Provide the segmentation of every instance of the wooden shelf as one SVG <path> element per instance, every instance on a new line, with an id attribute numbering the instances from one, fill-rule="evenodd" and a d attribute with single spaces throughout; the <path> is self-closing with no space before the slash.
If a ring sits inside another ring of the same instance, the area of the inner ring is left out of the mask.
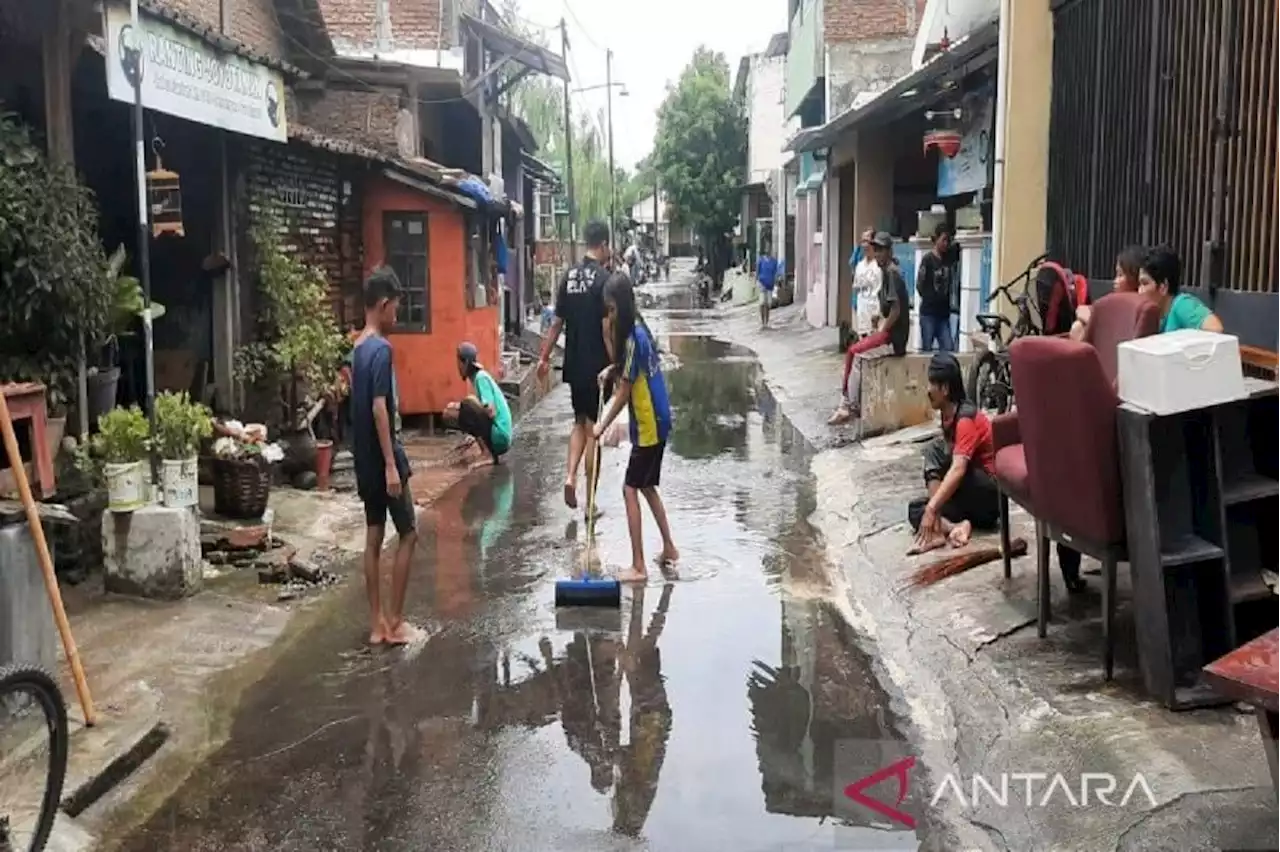
<path id="1" fill-rule="evenodd" d="M 1273 498 L 1280 494 L 1280 483 L 1276 479 L 1256 474 L 1249 474 L 1229 484 L 1224 484 L 1223 495 L 1223 505 L 1231 506 L 1267 498 Z"/>
<path id="2" fill-rule="evenodd" d="M 1225 555 L 1222 548 L 1194 535 L 1185 534 L 1173 540 L 1161 543 L 1161 561 L 1165 568 L 1199 562 L 1204 562 L 1223 559 Z"/>
<path id="3" fill-rule="evenodd" d="M 1171 710 L 1180 711 L 1219 706 L 1231 703 L 1231 699 L 1225 697 L 1206 681 L 1202 679 L 1190 685 L 1175 687 Z"/>
<path id="4" fill-rule="evenodd" d="M 1276 598 L 1276 594 L 1265 581 L 1260 573 L 1254 575 L 1232 576 L 1231 600 L 1233 604 L 1245 603 Z"/>

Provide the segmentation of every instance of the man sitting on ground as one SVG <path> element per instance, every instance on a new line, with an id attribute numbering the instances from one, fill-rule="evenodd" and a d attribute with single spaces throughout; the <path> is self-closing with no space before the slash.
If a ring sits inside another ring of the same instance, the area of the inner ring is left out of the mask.
<path id="1" fill-rule="evenodd" d="M 1160 307 L 1162 319 L 1160 331 L 1165 332 L 1188 329 L 1196 329 L 1219 333 L 1225 331 L 1222 322 L 1210 308 L 1194 295 L 1180 292 L 1182 266 L 1179 256 L 1168 246 L 1158 246 L 1148 251 L 1141 265 L 1139 276 L 1139 293 L 1150 298 Z"/>
<path id="2" fill-rule="evenodd" d="M 961 367 L 953 353 L 939 352 L 931 359 L 928 370 L 928 396 L 931 406 L 942 415 L 942 434 L 934 438 L 924 449 L 924 474 L 928 498 L 912 501 L 908 509 L 908 518 L 917 534 L 910 553 L 921 553 L 949 544 L 957 548 L 967 545 L 974 528 L 995 529 L 999 522 L 998 487 L 994 478 L 994 444 L 991 424 L 985 414 L 966 400 Z"/>
<path id="3" fill-rule="evenodd" d="M 459 344 L 457 351 L 457 365 L 460 376 L 471 383 L 476 394 L 447 405 L 444 415 L 445 424 L 471 436 L 485 447 L 495 465 L 499 462 L 501 456 L 510 450 L 513 435 L 512 418 L 506 398 L 497 383 L 478 361 L 478 351 L 474 344 L 465 341 Z"/>

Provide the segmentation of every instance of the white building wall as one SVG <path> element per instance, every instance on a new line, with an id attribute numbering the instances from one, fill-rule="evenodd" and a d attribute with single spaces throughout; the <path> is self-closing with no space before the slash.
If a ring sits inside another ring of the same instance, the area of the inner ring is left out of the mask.
<path id="1" fill-rule="evenodd" d="M 783 149 L 788 137 L 783 103 L 785 82 L 786 55 L 771 56 L 757 55 L 752 57 L 747 86 L 747 100 L 749 105 L 748 156 L 749 181 L 753 183 L 766 181 L 782 167 L 784 159 Z"/>

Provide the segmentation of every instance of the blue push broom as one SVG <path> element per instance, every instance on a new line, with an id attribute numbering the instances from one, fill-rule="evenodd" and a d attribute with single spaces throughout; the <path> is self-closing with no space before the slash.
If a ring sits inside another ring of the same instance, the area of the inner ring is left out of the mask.
<path id="1" fill-rule="evenodd" d="M 586 550 L 588 557 L 583 560 L 583 568 L 577 577 L 558 579 L 555 584 L 555 606 L 590 606 L 619 608 L 621 601 L 621 583 L 614 577 L 591 576 L 589 555 L 595 546 L 594 534 L 596 517 L 595 500 L 602 459 L 600 444 L 596 441 L 594 464 L 590 472 L 588 487 Z M 603 410 L 603 389 L 601 389 L 599 410 Z"/>

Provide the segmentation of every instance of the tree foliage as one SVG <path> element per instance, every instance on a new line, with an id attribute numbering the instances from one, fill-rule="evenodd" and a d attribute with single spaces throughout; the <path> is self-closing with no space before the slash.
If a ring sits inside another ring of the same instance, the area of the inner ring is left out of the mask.
<path id="1" fill-rule="evenodd" d="M 571 135 L 573 159 L 574 192 L 579 235 L 590 219 L 608 220 L 611 198 L 608 158 L 607 116 L 601 110 L 594 114 L 573 108 Z M 563 180 L 567 178 L 564 120 L 564 81 L 547 76 L 534 74 L 526 77 L 510 90 L 510 110 L 528 124 L 539 146 L 538 157 L 554 167 Z M 508 0 L 504 4 L 504 15 L 509 27 L 523 37 L 544 47 L 550 47 L 548 33 L 522 25 L 517 2 Z M 624 168 L 615 170 L 619 216 L 626 216 L 630 206 L 624 195 L 630 181 Z M 595 81 L 574 80 L 570 86 L 592 85 Z"/>
<path id="2" fill-rule="evenodd" d="M 733 98 L 728 64 L 723 54 L 699 46 L 674 87 L 669 86 L 667 95 L 659 109 L 654 154 L 654 164 L 671 206 L 673 219 L 691 225 L 708 243 L 718 239 L 734 227 L 739 215 L 741 186 L 746 154 L 747 125 L 743 108 Z"/>

